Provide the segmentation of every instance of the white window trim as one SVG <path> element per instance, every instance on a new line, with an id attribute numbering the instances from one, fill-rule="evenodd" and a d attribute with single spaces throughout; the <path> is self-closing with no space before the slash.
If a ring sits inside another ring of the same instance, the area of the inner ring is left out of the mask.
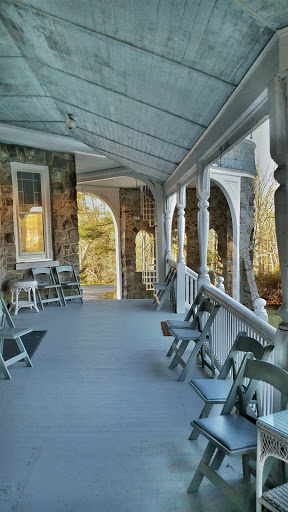
<path id="1" fill-rule="evenodd" d="M 13 207 L 14 227 L 16 251 L 16 263 L 22 262 L 47 261 L 52 260 L 53 256 L 52 247 L 51 214 L 50 199 L 49 170 L 47 166 L 42 166 L 31 164 L 27 164 L 15 162 L 11 162 L 12 183 L 13 193 Z M 24 254 L 20 254 L 20 243 L 19 220 L 18 188 L 17 177 L 17 171 L 36 172 L 41 174 L 41 190 L 42 198 L 43 216 L 44 238 L 44 243 L 45 251 L 41 252 L 36 252 Z"/>

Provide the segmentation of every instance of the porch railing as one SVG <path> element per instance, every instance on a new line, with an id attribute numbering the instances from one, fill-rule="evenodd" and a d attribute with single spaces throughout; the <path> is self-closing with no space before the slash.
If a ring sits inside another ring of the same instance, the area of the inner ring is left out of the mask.
<path id="1" fill-rule="evenodd" d="M 185 307 L 188 308 L 192 305 L 196 296 L 198 292 L 198 274 L 186 266 L 185 269 Z"/>
<path id="2" fill-rule="evenodd" d="M 263 345 L 270 344 L 274 345 L 276 332 L 276 329 L 256 316 L 256 314 L 211 284 L 210 286 L 202 286 L 200 291 L 214 303 L 220 305 L 220 309 L 211 329 L 211 335 L 212 342 L 210 348 L 207 344 L 205 348 L 207 357 L 210 362 L 213 356 L 215 367 L 220 371 L 225 361 L 239 331 L 245 331 L 247 335 L 258 339 Z M 185 275 L 185 304 L 187 308 L 192 304 L 197 293 L 197 279 L 198 275 L 186 266 Z M 263 385 L 260 390 L 260 395 L 261 409 L 264 414 L 272 412 L 273 403 L 271 389 Z M 170 266 L 177 267 L 177 263 L 170 259 L 168 262 Z"/>
<path id="3" fill-rule="evenodd" d="M 256 316 L 252 311 L 211 284 L 210 286 L 202 286 L 200 291 L 214 303 L 220 305 L 220 309 L 211 329 L 211 335 L 212 342 L 210 347 L 206 346 L 207 354 L 211 360 L 210 349 L 214 356 L 214 363 L 219 372 L 225 361 L 239 331 L 245 331 L 247 335 L 258 339 L 263 345 L 270 344 L 274 345 L 276 333 L 276 329 Z M 267 414 L 273 411 L 273 400 L 272 391 L 268 385 L 261 385 L 259 389 L 261 413 Z"/>

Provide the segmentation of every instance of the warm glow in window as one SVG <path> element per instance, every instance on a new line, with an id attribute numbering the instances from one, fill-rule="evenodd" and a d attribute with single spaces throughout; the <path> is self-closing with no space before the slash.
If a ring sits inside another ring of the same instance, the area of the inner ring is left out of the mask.
<path id="1" fill-rule="evenodd" d="M 44 236 L 43 215 L 41 186 L 41 177 L 40 173 L 24 172 L 19 172 L 18 170 L 17 174 L 19 222 L 20 247 L 21 253 L 30 252 L 44 252 Z"/>
<path id="2" fill-rule="evenodd" d="M 11 163 L 12 173 L 14 200 L 14 215 L 16 246 L 17 251 L 16 258 L 16 262 L 27 261 L 47 260 L 51 259 L 52 253 L 50 216 L 49 173 L 48 167 L 27 164 L 15 163 Z"/>

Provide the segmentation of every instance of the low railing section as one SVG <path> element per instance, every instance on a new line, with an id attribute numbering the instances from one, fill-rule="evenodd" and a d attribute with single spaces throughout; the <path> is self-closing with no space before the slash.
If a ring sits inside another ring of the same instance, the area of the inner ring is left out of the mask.
<path id="1" fill-rule="evenodd" d="M 186 267 L 185 270 L 185 307 L 188 308 L 192 305 L 198 292 L 198 274 L 192 270 L 188 267 Z"/>
<path id="2" fill-rule="evenodd" d="M 216 304 L 220 305 L 220 309 L 211 329 L 211 346 L 206 345 L 205 349 L 208 360 L 208 367 L 212 359 L 218 371 L 220 371 L 228 355 L 238 333 L 241 331 L 245 332 L 249 336 L 255 338 L 264 345 L 269 344 L 274 345 L 276 333 L 276 329 L 258 317 L 250 310 L 222 291 L 223 285 L 222 281 L 216 287 L 212 285 L 208 286 L 202 286 L 200 290 L 206 297 Z M 198 275 L 186 266 L 185 275 L 185 304 L 187 308 L 192 304 L 197 294 L 197 281 Z M 268 414 L 273 411 L 273 396 L 271 388 L 263 384 L 260 388 L 260 393 L 261 413 Z M 168 260 L 168 264 L 176 268 L 178 264 L 172 260 Z M 239 357 L 238 367 L 241 361 L 241 354 Z M 273 362 L 273 353 L 270 361 Z"/>
<path id="3" fill-rule="evenodd" d="M 212 342 L 210 347 L 206 346 L 206 352 L 211 360 L 210 349 L 214 357 L 215 366 L 220 370 L 223 365 L 234 342 L 237 335 L 240 331 L 246 332 L 248 336 L 255 338 L 263 345 L 270 344 L 274 345 L 276 332 L 276 329 L 256 316 L 253 312 L 223 292 L 212 285 L 201 287 L 200 291 L 214 303 L 220 305 L 220 309 L 211 329 L 211 335 Z M 273 409 L 273 396 L 272 389 L 268 386 L 262 384 L 259 388 L 261 414 L 269 414 Z M 239 356 L 238 367 L 241 360 L 241 356 Z M 271 360 L 273 362 L 273 352 Z"/>

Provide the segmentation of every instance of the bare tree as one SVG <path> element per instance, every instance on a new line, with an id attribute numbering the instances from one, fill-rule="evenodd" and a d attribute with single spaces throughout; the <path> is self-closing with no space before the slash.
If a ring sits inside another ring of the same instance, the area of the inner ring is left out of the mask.
<path id="1" fill-rule="evenodd" d="M 266 168 L 266 172 L 260 171 L 259 167 L 259 163 L 256 164 L 256 173 L 254 181 L 255 204 L 254 225 L 254 265 L 255 273 L 263 273 L 272 272 L 277 264 L 279 264 L 275 225 L 274 200 L 274 196 L 277 185 L 273 175 Z"/>

